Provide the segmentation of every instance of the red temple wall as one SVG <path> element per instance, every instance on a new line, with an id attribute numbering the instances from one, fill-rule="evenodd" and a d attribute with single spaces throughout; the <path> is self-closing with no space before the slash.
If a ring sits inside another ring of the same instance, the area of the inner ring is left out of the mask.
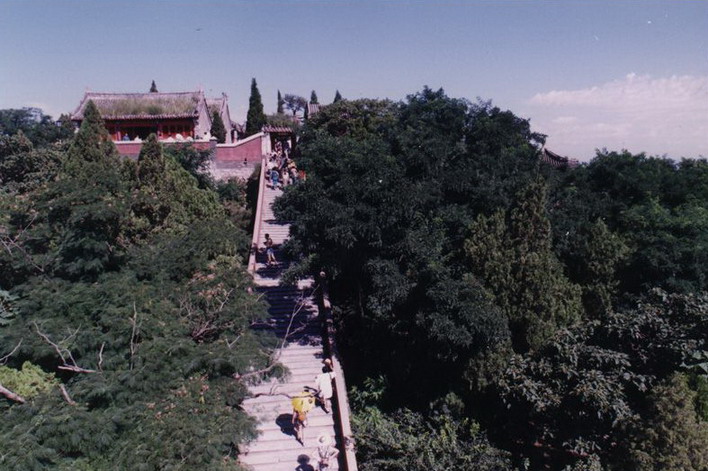
<path id="1" fill-rule="evenodd" d="M 237 161 L 241 162 L 245 161 L 252 162 L 260 162 L 262 154 L 262 145 L 261 138 L 256 138 L 242 144 L 218 144 L 216 148 L 215 161 L 220 162 L 233 162 Z"/>
<path id="2" fill-rule="evenodd" d="M 118 151 L 121 156 L 133 159 L 137 159 L 142 146 L 142 142 L 124 141 L 118 141 L 114 143 Z M 194 141 L 190 143 L 195 149 L 202 150 L 214 150 L 215 146 L 215 141 Z M 174 145 L 187 145 L 184 143 L 166 143 L 162 142 L 162 144 L 167 146 Z"/>

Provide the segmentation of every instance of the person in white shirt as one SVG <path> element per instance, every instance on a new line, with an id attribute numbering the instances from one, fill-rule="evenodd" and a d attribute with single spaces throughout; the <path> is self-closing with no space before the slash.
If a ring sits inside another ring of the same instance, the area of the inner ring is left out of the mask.
<path id="1" fill-rule="evenodd" d="M 330 464 L 335 461 L 340 451 L 332 444 L 331 438 L 328 434 L 324 433 L 318 437 L 317 442 L 316 458 L 318 465 L 319 471 L 324 471 L 328 469 Z"/>
<path id="2" fill-rule="evenodd" d="M 315 377 L 315 386 L 318 391 L 318 397 L 323 409 L 326 413 L 329 413 L 329 407 L 333 392 L 332 383 L 336 375 L 332 368 L 331 360 L 326 359 L 321 373 Z"/>

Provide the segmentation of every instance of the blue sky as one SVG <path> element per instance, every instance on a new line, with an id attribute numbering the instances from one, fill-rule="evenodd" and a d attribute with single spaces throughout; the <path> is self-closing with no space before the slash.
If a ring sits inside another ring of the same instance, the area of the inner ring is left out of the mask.
<path id="1" fill-rule="evenodd" d="M 146 91 L 154 78 L 161 92 L 203 89 L 210 95 L 229 94 L 233 118 L 245 119 L 251 77 L 257 78 L 267 112 L 274 112 L 276 91 L 307 95 L 315 88 L 322 103 L 331 101 L 337 88 L 345 98 L 374 97 L 401 99 L 425 86 L 443 87 L 450 96 L 487 99 L 530 120 L 535 130 L 549 134 L 548 147 L 585 161 L 602 147 L 678 157 L 708 156 L 708 1 L 416 1 L 193 1 L 0 0 L 0 107 L 40 106 L 53 115 L 73 110 L 85 91 Z"/>

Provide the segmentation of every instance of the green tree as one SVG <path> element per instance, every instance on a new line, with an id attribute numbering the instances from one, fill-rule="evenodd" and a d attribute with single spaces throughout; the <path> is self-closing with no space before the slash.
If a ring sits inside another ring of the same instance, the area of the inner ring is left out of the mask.
<path id="1" fill-rule="evenodd" d="M 615 234 L 610 231 L 602 220 L 598 219 L 595 223 L 590 226 L 587 235 L 577 253 L 578 262 L 575 266 L 578 272 L 576 278 L 581 286 L 583 292 L 582 297 L 585 310 L 588 315 L 594 317 L 601 317 L 612 309 L 613 301 L 618 292 L 619 282 L 616 275 L 620 265 L 627 257 L 629 249 L 623 241 Z"/>
<path id="2" fill-rule="evenodd" d="M 635 429 L 635 420 L 640 414 L 650 421 L 656 417 L 656 409 L 647 410 L 647 393 L 655 384 L 664 381 L 685 365 L 701 345 L 708 314 L 706 296 L 673 295 L 657 290 L 630 306 L 608 314 L 603 318 L 561 330 L 542 348 L 523 355 L 514 355 L 500 371 L 493 375 L 487 395 L 497 396 L 496 402 L 488 405 L 495 424 L 492 435 L 513 448 L 521 447 L 519 452 L 532 458 L 537 467 L 544 463 L 555 470 L 558 464 L 573 461 L 580 455 L 595 453 L 605 462 L 617 465 L 617 469 L 635 469 L 623 464 L 628 454 L 626 444 L 635 443 L 632 430 L 646 429 L 647 422 L 638 423 Z M 693 393 L 681 395 L 693 407 Z"/>
<path id="3" fill-rule="evenodd" d="M 246 132 L 247 136 L 261 132 L 262 128 L 266 121 L 260 92 L 259 92 L 255 78 L 253 78 L 251 84 L 251 89 L 249 101 L 249 108 L 247 113 Z"/>
<path id="4" fill-rule="evenodd" d="M 307 106 L 307 100 L 303 97 L 297 95 L 289 94 L 284 94 L 284 101 L 285 107 L 291 111 L 294 117 L 299 111 L 305 110 Z"/>
<path id="5" fill-rule="evenodd" d="M 212 124 L 210 132 L 212 136 L 216 137 L 218 143 L 225 143 L 226 139 L 226 129 L 223 121 L 221 117 L 217 111 L 214 111 L 212 115 Z"/>
<path id="6" fill-rule="evenodd" d="M 444 471 L 452 469 L 463 469 L 489 471 L 513 470 L 507 453 L 493 447 L 479 431 L 479 426 L 467 420 L 461 420 L 442 414 L 437 414 L 431 419 L 426 419 L 422 414 L 403 409 L 391 414 L 385 414 L 375 407 L 368 407 L 353 415 L 353 424 L 357 442 L 357 455 L 361 471 L 407 471 L 411 470 Z"/>
<path id="7" fill-rule="evenodd" d="M 318 98 L 316 92 L 313 90 L 312 90 L 310 99 L 310 103 L 313 104 L 318 104 Z"/>
<path id="8" fill-rule="evenodd" d="M 152 93 L 158 93 L 158 88 L 157 90 L 156 84 L 154 80 L 152 80 L 151 86 L 149 92 Z"/>
<path id="9" fill-rule="evenodd" d="M 79 161 L 87 162 L 106 163 L 113 166 L 118 156 L 116 149 L 105 127 L 99 111 L 93 101 L 89 100 L 84 109 L 84 114 L 82 123 L 78 133 L 75 136 L 68 150 L 69 163 L 71 164 Z"/>
<path id="10" fill-rule="evenodd" d="M 50 180 L 30 187 L 22 198 L 0 199 L 2 238 L 17 244 L 0 252 L 0 362 L 0 382 L 25 394 L 26 403 L 0 398 L 0 444 L 12 443 L 13 447 L 1 447 L 0 468 L 14 470 L 53 468 L 68 470 L 118 469 L 175 469 L 186 466 L 196 469 L 237 469 L 237 446 L 255 437 L 254 421 L 239 408 L 247 388 L 233 377 L 267 367 L 276 339 L 251 331 L 249 326 L 266 313 L 259 297 L 252 293 L 252 280 L 242 265 L 251 239 L 231 217 L 236 209 L 222 206 L 216 193 L 199 188 L 197 180 L 169 153 L 164 153 L 154 134 L 146 140 L 137 162 L 117 159 L 98 116 L 91 109 L 70 150 L 58 149 L 62 166 Z M 239 204 L 238 188 L 223 199 Z M 158 212 L 151 220 L 145 208 Z M 25 146 L 20 153 L 37 151 Z M 198 159 L 186 158 L 191 166 Z"/>
<path id="11" fill-rule="evenodd" d="M 676 374 L 653 389 L 650 398 L 650 407 L 646 419 L 636 424 L 629 454 L 631 466 L 639 471 L 680 470 L 695 471 L 708 469 L 708 422 L 703 422 L 698 419 L 693 403 L 695 394 L 688 386 L 685 376 Z"/>
<path id="12" fill-rule="evenodd" d="M 542 346 L 545 342 L 558 328 L 569 325 L 579 319 L 581 314 L 580 291 L 579 287 L 569 282 L 563 272 L 563 268 L 551 250 L 550 224 L 546 215 L 546 185 L 538 179 L 517 195 L 516 202 L 506 213 L 498 212 L 490 217 L 480 216 L 471 228 L 471 235 L 465 243 L 465 248 L 472 270 L 485 281 L 485 285 L 495 296 L 496 302 L 508 316 L 515 350 L 521 352 Z"/>
<path id="13" fill-rule="evenodd" d="M 283 107 L 284 105 L 284 101 L 281 95 L 281 93 L 279 89 L 277 92 L 277 108 L 276 113 L 280 115 L 284 113 Z"/>
<path id="14" fill-rule="evenodd" d="M 163 178 L 165 170 L 165 161 L 162 150 L 162 146 L 158 141 L 156 134 L 151 133 L 142 145 L 138 158 L 138 176 L 140 184 L 154 186 Z"/>
<path id="15" fill-rule="evenodd" d="M 55 269 L 71 278 L 94 278 L 100 273 L 115 266 L 122 253 L 119 242 L 122 221 L 125 216 L 125 188 L 121 179 L 118 155 L 94 103 L 90 100 L 84 110 L 84 119 L 68 150 L 64 166 L 57 179 L 48 186 L 45 193 L 38 198 L 41 205 L 46 208 L 47 222 L 58 240 L 48 247 L 51 253 L 56 251 Z"/>
<path id="16" fill-rule="evenodd" d="M 51 116 L 45 115 L 39 108 L 23 108 L 21 109 L 10 109 L 0 110 L 0 136 L 4 135 L 9 136 L 15 135 L 18 131 L 22 131 L 35 147 L 44 147 L 51 144 L 60 143 L 69 140 L 73 136 L 75 128 L 68 115 L 62 114 L 56 123 Z"/>
<path id="17" fill-rule="evenodd" d="M 340 90 L 336 90 L 336 92 L 334 98 L 333 103 L 336 103 L 342 100 L 342 97 L 339 91 Z"/>

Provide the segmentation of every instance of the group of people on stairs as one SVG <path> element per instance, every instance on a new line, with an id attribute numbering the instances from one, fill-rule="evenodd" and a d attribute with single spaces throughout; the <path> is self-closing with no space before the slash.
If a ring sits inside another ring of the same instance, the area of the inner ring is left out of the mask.
<path id="1" fill-rule="evenodd" d="M 315 387 L 305 387 L 304 391 L 292 399 L 293 410 L 292 423 L 298 440 L 304 447 L 304 429 L 307 425 L 307 414 L 318 402 L 326 414 L 331 411 L 331 399 L 333 395 L 333 389 L 332 382 L 336 376 L 332 366 L 332 361 L 328 358 L 323 361 L 322 372 L 315 377 Z M 316 458 L 320 471 L 328 469 L 330 463 L 335 460 L 339 453 L 328 434 L 321 434 L 317 440 Z"/>

